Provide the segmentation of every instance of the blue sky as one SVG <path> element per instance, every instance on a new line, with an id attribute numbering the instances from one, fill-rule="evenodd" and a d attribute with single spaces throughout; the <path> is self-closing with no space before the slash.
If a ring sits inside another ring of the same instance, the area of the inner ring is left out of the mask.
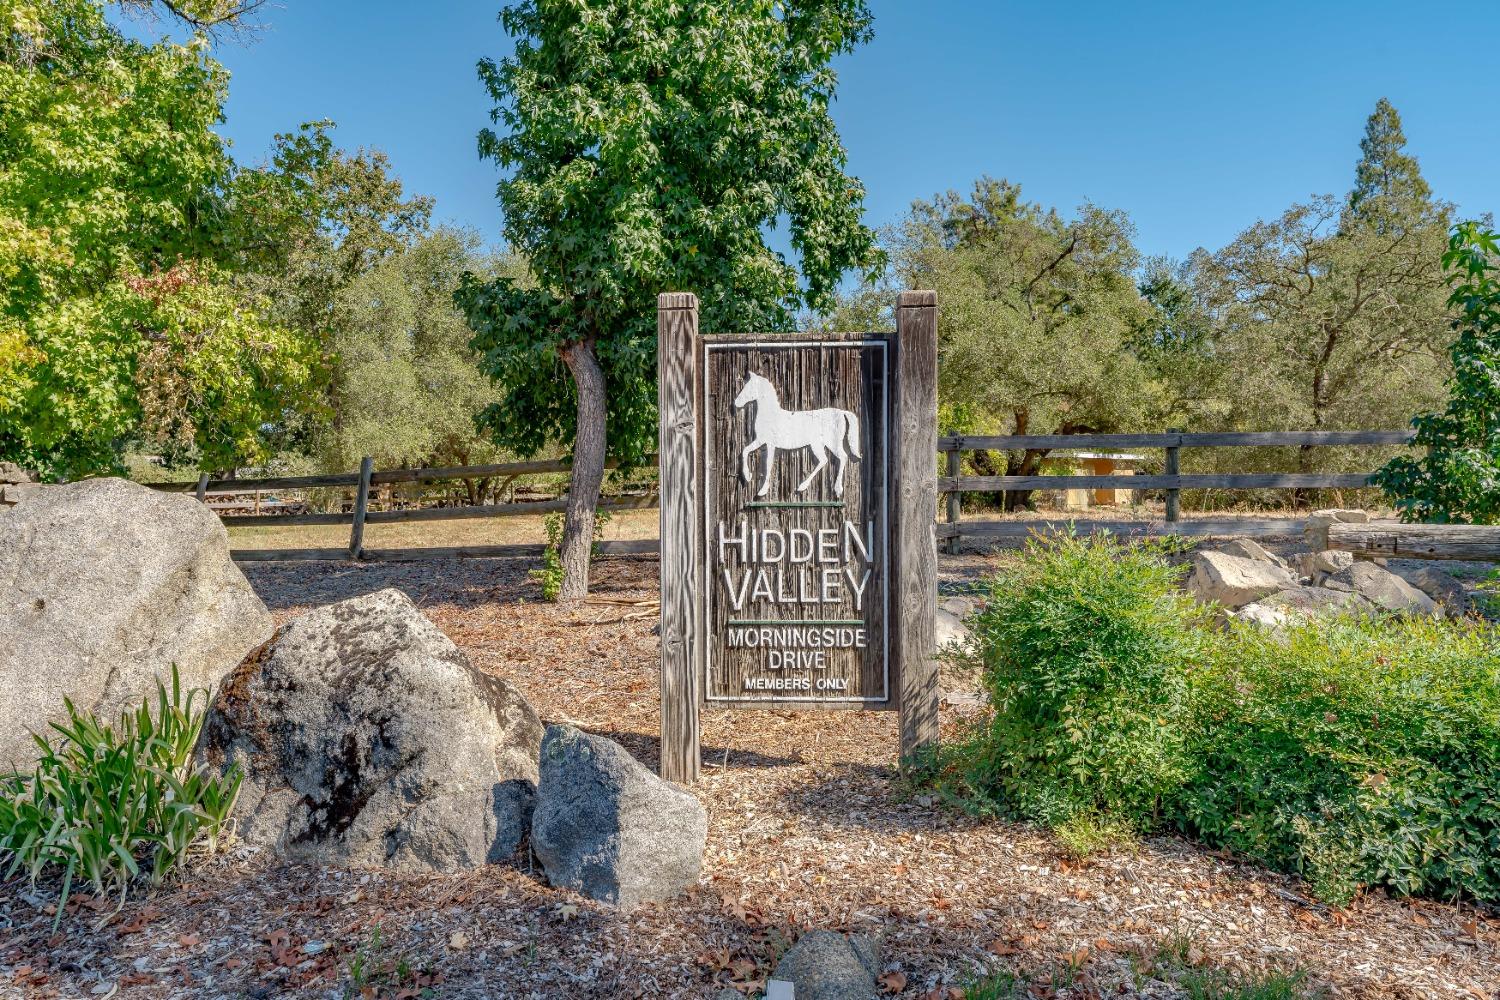
<path id="1" fill-rule="evenodd" d="M 1027 197 L 1069 210 L 1085 200 L 1129 212 L 1144 253 L 1183 257 L 1199 245 L 1217 249 L 1254 221 L 1316 193 L 1342 193 L 1349 188 L 1364 120 L 1380 96 L 1390 97 L 1402 114 L 1409 142 L 1435 192 L 1469 214 L 1500 211 L 1500 75 L 1493 72 L 1488 48 L 1500 33 L 1500 2 L 1436 7 L 1410 0 L 1252 0 L 1248 2 L 873 0 L 876 40 L 840 62 L 841 86 L 835 115 L 850 153 L 850 169 L 868 185 L 867 222 L 876 226 L 897 220 L 913 199 L 967 185 L 984 172 L 1021 182 Z M 473 69 L 480 56 L 503 56 L 511 45 L 495 19 L 501 0 L 283 0 L 251 43 L 222 42 L 216 55 L 233 72 L 226 130 L 242 162 L 263 159 L 272 134 L 309 119 L 332 118 L 340 144 L 386 150 L 410 190 L 436 196 L 438 218 L 475 228 L 489 241 L 500 239 L 494 164 L 478 161 L 474 138 L 490 107 Z"/>

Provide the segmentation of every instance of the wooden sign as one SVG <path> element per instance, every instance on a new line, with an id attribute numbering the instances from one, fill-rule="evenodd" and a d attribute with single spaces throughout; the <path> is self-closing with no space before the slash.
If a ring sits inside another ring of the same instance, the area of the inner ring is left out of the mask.
<path id="1" fill-rule="evenodd" d="M 663 775 L 679 782 L 695 780 L 698 770 L 698 708 L 745 708 L 896 710 L 902 711 L 902 754 L 936 739 L 936 674 L 931 658 L 936 583 L 934 521 L 936 500 L 935 299 L 932 293 L 904 293 L 897 307 L 897 334 L 803 335 L 698 335 L 696 297 L 676 292 L 659 300 Z"/>
<path id="2" fill-rule="evenodd" d="M 701 613 L 706 632 L 702 665 L 704 701 L 725 706 L 892 708 L 888 622 L 890 615 L 890 346 L 884 337 L 725 336 L 701 338 L 701 460 L 704 471 Z"/>

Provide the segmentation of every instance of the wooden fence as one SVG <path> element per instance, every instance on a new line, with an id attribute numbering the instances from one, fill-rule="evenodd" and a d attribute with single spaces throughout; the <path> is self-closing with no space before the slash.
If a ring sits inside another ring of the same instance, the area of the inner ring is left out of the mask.
<path id="1" fill-rule="evenodd" d="M 1180 452 L 1187 448 L 1230 447 L 1310 447 L 1404 445 L 1414 440 L 1413 431 L 1338 431 L 1190 433 L 1170 431 L 1166 433 L 984 436 L 950 435 L 939 439 L 939 451 L 945 455 L 947 474 L 939 479 L 939 496 L 946 496 L 946 519 L 936 529 L 946 551 L 953 552 L 962 538 L 1017 538 L 1040 532 L 1074 529 L 1082 533 L 1101 531 L 1129 535 L 1211 535 L 1260 536 L 1300 533 L 1301 521 L 1249 518 L 1180 520 L 1180 494 L 1183 489 L 1343 489 L 1368 487 L 1371 473 L 1180 474 Z M 1020 520 L 965 522 L 961 519 L 961 494 L 1015 491 L 1059 491 L 1076 489 L 1105 489 L 1160 490 L 1165 492 L 1165 518 L 1160 521 Z M 1164 450 L 1163 475 L 1092 475 L 960 476 L 962 452 L 980 450 L 1052 450 L 1087 448 Z"/>
<path id="2" fill-rule="evenodd" d="M 352 488 L 356 491 L 352 509 L 347 512 L 220 515 L 226 525 L 255 526 L 351 525 L 349 544 L 345 548 L 235 549 L 230 554 L 238 561 L 307 561 L 347 559 L 396 562 L 443 558 L 486 558 L 542 555 L 544 544 L 521 544 L 372 550 L 363 544 L 365 526 L 375 524 L 517 516 L 564 511 L 566 499 L 386 510 L 370 510 L 371 488 L 382 485 L 466 479 L 503 479 L 501 488 L 524 476 L 569 472 L 570 463 L 556 459 L 487 465 L 375 471 L 371 458 L 363 459 L 359 473 L 243 479 L 211 479 L 205 474 L 195 483 L 148 484 L 160 491 L 192 493 L 203 503 L 210 495 L 329 488 Z M 641 554 L 657 552 L 656 539 L 599 542 L 599 551 L 606 554 Z M 653 493 L 643 496 L 606 499 L 598 506 L 603 511 L 657 508 L 658 497 Z M 655 465 L 654 454 L 644 464 Z M 607 467 L 619 467 L 612 460 Z"/>
<path id="3" fill-rule="evenodd" d="M 1368 487 L 1370 473 L 1180 474 L 1181 450 L 1208 447 L 1301 447 L 1404 445 L 1412 442 L 1412 431 L 1380 431 L 1181 433 L 1176 431 L 1156 434 L 1104 434 L 1004 436 L 950 435 L 939 439 L 938 452 L 945 457 L 947 474 L 938 481 L 946 517 L 935 530 L 946 551 L 955 551 L 961 539 L 1015 538 L 1072 527 L 1081 532 L 1105 531 L 1125 535 L 1200 535 L 1259 536 L 1301 533 L 1303 522 L 1282 518 L 1180 519 L 1180 492 L 1185 489 L 1343 489 Z M 565 510 L 566 499 L 382 511 L 369 509 L 371 487 L 390 484 L 500 477 L 506 486 L 523 476 L 568 472 L 569 462 L 550 460 L 471 466 L 376 471 L 366 458 L 359 473 L 251 479 L 210 480 L 205 474 L 195 483 L 153 484 L 158 490 L 195 493 L 202 502 L 214 493 L 352 487 L 356 498 L 349 512 L 223 515 L 224 523 L 241 526 L 350 524 L 350 539 L 347 548 L 236 549 L 232 556 L 241 561 L 322 560 L 412 561 L 432 558 L 540 556 L 545 545 L 523 544 L 371 550 L 363 547 L 364 526 L 372 524 L 515 516 Z M 1164 520 L 1015 519 L 1000 521 L 962 521 L 961 494 L 1012 491 L 1060 491 L 1077 489 L 1161 490 L 1166 497 Z M 962 452 L 980 450 L 1034 450 L 1159 449 L 1164 451 L 1163 474 L 961 476 Z M 657 539 L 599 542 L 603 554 L 644 554 L 658 551 Z M 600 510 L 653 509 L 660 504 L 655 492 L 644 496 L 605 499 Z M 655 465 L 655 455 L 642 464 Z"/>

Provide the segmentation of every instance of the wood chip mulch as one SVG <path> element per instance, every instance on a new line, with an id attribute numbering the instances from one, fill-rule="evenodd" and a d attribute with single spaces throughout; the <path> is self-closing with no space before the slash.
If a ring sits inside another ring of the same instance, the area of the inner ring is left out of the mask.
<path id="1" fill-rule="evenodd" d="M 705 777 L 694 790 L 711 814 L 703 879 L 680 899 L 621 915 L 548 885 L 523 848 L 516 861 L 446 877 L 283 865 L 241 850 L 203 862 L 183 882 L 123 906 L 77 893 L 53 931 L 55 884 L 0 883 L 0 997 L 715 997 L 726 986 L 755 997 L 782 951 L 806 928 L 877 934 L 892 996 L 942 998 L 977 974 L 1004 969 L 1044 975 L 1029 995 L 1040 997 L 1182 996 L 1143 960 L 1162 939 L 1190 937 L 1193 960 L 1226 971 L 1302 967 L 1327 997 L 1500 999 L 1500 915 L 1488 909 L 1367 895 L 1341 913 L 1311 902 L 1300 884 L 1171 837 L 1149 839 L 1137 851 L 1073 863 L 1036 827 L 957 816 L 900 784 L 895 770 L 896 718 L 880 713 L 706 712 L 703 721 Z M 651 768 L 657 764 L 658 704 L 655 561 L 618 559 L 596 565 L 596 603 L 566 609 L 538 602 L 524 564 L 497 560 L 359 566 L 250 564 L 247 573 L 280 622 L 312 606 L 393 585 L 407 592 L 480 668 L 517 684 L 547 722 L 567 722 L 617 740 Z M 944 559 L 949 586 L 985 570 L 984 556 Z M 982 707 L 959 697 L 943 713 L 948 733 Z"/>

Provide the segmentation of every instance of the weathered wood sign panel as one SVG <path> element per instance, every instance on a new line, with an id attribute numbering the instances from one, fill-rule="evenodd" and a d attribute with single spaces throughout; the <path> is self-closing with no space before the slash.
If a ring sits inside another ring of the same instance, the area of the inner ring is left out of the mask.
<path id="1" fill-rule="evenodd" d="M 857 336 L 809 340 L 798 336 L 702 337 L 702 465 L 705 469 L 702 610 L 706 634 L 703 669 L 705 699 L 709 704 L 893 708 L 888 622 L 890 614 L 890 346 L 884 337 Z"/>
<path id="2" fill-rule="evenodd" d="M 692 782 L 700 772 L 698 708 L 899 709 L 902 756 L 937 739 L 937 674 L 932 654 L 936 585 L 936 300 L 932 292 L 906 292 L 897 301 L 895 334 L 699 336 L 696 297 L 686 293 L 663 294 L 659 301 L 662 776 Z"/>

